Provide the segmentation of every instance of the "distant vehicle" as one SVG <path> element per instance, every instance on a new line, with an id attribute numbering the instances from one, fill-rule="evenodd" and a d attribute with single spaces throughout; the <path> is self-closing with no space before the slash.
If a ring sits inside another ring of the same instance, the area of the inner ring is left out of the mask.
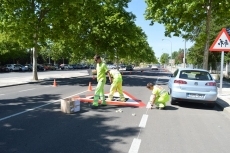
<path id="1" fill-rule="evenodd" d="M 20 68 L 19 67 L 19 71 L 28 71 L 28 67 L 20 64 L 18 64 Z"/>
<path id="2" fill-rule="evenodd" d="M 127 65 L 125 69 L 127 70 L 125 71 L 133 71 L 133 66 L 131 65 Z"/>
<path id="3" fill-rule="evenodd" d="M 20 65 L 16 64 L 6 64 L 5 67 L 10 71 L 19 71 L 20 67 Z"/>
<path id="4" fill-rule="evenodd" d="M 215 80 L 214 80 L 209 72 L 205 70 L 201 69 L 200 69 L 178 68 L 173 74 L 169 80 L 168 84 L 169 92 L 171 96 L 171 104 L 173 105 L 177 103 L 175 102 L 184 102 L 182 101 L 189 102 L 202 103 L 206 104 L 211 107 L 214 107 L 217 99 L 217 96 L 218 92 Z"/>
<path id="5" fill-rule="evenodd" d="M 28 69 L 28 71 L 32 71 L 33 69 L 33 68 L 32 64 L 25 64 L 25 67 L 29 68 Z"/>
<path id="6" fill-rule="evenodd" d="M 9 72 L 9 69 L 5 66 L 0 66 L 0 72 Z"/>
<path id="7" fill-rule="evenodd" d="M 54 64 L 54 66 L 55 70 L 61 69 L 60 68 L 60 66 L 58 64 Z"/>
<path id="8" fill-rule="evenodd" d="M 80 64 L 76 64 L 76 68 L 79 69 L 83 69 L 83 66 Z"/>
<path id="9" fill-rule="evenodd" d="M 154 70 L 159 70 L 159 66 L 155 65 L 152 65 L 151 69 Z"/>
<path id="10" fill-rule="evenodd" d="M 90 65 L 89 68 L 91 69 L 95 69 L 95 66 L 94 65 Z"/>
<path id="11" fill-rule="evenodd" d="M 44 71 L 45 69 L 41 64 L 37 64 L 37 71 Z"/>
<path id="12" fill-rule="evenodd" d="M 55 66 L 51 64 L 47 64 L 49 63 L 43 65 L 43 66 L 45 70 L 56 70 Z"/>
<path id="13" fill-rule="evenodd" d="M 121 65 L 120 67 L 119 65 L 119 70 L 121 70 L 125 71 L 126 70 L 126 66 L 125 65 Z"/>

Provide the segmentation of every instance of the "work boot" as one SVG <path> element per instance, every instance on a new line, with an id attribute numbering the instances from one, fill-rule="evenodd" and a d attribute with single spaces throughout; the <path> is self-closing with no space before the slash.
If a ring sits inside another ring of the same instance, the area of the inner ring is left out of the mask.
<path id="1" fill-rule="evenodd" d="M 105 101 L 100 104 L 103 106 L 107 106 L 107 105 L 106 101 Z"/>
<path id="2" fill-rule="evenodd" d="M 93 102 L 92 106 L 90 107 L 93 109 L 98 108 L 98 103 L 97 102 Z"/>
<path id="3" fill-rule="evenodd" d="M 165 106 L 163 104 L 159 104 L 158 106 L 160 110 L 164 109 Z"/>

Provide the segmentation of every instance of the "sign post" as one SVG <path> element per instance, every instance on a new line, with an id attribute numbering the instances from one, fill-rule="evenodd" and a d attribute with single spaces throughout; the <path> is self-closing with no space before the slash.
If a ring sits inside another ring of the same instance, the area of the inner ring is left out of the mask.
<path id="1" fill-rule="evenodd" d="M 228 51 L 229 53 L 230 49 L 230 37 L 226 29 L 227 28 L 223 28 L 218 35 L 213 43 L 209 49 L 211 51 L 221 51 L 221 68 L 220 72 L 221 70 L 220 79 L 220 87 L 219 94 L 222 94 L 223 77 L 223 73 L 224 57 L 224 51 Z"/>

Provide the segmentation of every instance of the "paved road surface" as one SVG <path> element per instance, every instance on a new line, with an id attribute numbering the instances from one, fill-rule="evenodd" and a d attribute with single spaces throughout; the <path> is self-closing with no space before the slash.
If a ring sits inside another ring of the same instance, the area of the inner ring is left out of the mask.
<path id="1" fill-rule="evenodd" d="M 142 153 L 149 153 L 156 152 L 163 153 L 167 152 L 174 153 L 191 153 L 195 152 L 210 153 L 214 153 L 218 152 L 225 153 L 229 152 L 230 148 L 230 119 L 217 107 L 211 109 L 199 104 L 183 104 L 172 106 L 169 103 L 166 110 L 150 110 L 146 108 L 107 106 L 92 111 L 88 103 L 81 103 L 81 111 L 75 114 L 68 115 L 60 112 L 60 99 L 71 95 L 82 94 L 90 95 L 94 93 L 87 91 L 89 81 L 95 87 L 97 81 L 88 76 L 73 78 L 67 79 L 68 78 L 57 79 L 58 87 L 52 87 L 52 80 L 48 80 L 37 84 L 27 84 L 18 86 L 1 88 L 0 93 L 0 153 L 25 152 L 41 153 L 45 152 L 54 153 L 71 153 L 73 152 L 86 153 L 98 152 L 103 153 L 126 153 L 130 151 Z M 158 83 L 164 84 L 167 80 L 167 74 L 154 71 L 147 71 L 143 72 L 134 72 L 130 74 L 123 75 L 124 79 L 124 90 L 147 104 L 151 92 L 144 87 L 149 82 L 155 82 L 159 78 Z M 109 92 L 109 84 L 107 84 L 104 91 Z M 122 109 L 123 113 L 117 113 L 116 109 Z M 135 112 L 135 116 L 131 115 Z"/>

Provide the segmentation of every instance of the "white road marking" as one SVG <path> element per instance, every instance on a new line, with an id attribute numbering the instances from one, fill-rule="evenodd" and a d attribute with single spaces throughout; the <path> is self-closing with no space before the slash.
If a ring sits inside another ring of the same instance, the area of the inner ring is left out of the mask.
<path id="1" fill-rule="evenodd" d="M 33 90 L 37 88 L 31 88 L 33 89 L 29 89 L 18 91 L 19 92 L 23 92 Z"/>
<path id="2" fill-rule="evenodd" d="M 128 153 L 138 153 L 139 148 L 141 143 L 141 139 L 134 138 L 131 146 Z"/>
<path id="3" fill-rule="evenodd" d="M 139 127 L 145 128 L 147 122 L 148 116 L 149 115 L 143 114 L 141 121 L 139 125 Z"/>
<path id="4" fill-rule="evenodd" d="M 151 102 L 148 102 L 146 106 L 147 110 L 149 108 L 151 108 Z"/>
<path id="5" fill-rule="evenodd" d="M 26 113 L 30 111 L 32 111 L 39 108 L 52 104 L 60 101 L 62 99 L 58 100 L 45 104 L 29 109 L 25 109 L 27 110 L 14 114 L 12 114 L 12 115 L 1 118 L 0 117 L 0 121 L 2 121 L 8 119 L 12 117 L 18 116 L 18 115 Z M 82 92 L 69 96 L 64 98 L 69 98 L 74 96 L 77 95 L 87 92 L 89 91 L 87 90 Z"/>
<path id="6" fill-rule="evenodd" d="M 6 95 L 4 94 L 0 94 L 0 96 Z"/>

